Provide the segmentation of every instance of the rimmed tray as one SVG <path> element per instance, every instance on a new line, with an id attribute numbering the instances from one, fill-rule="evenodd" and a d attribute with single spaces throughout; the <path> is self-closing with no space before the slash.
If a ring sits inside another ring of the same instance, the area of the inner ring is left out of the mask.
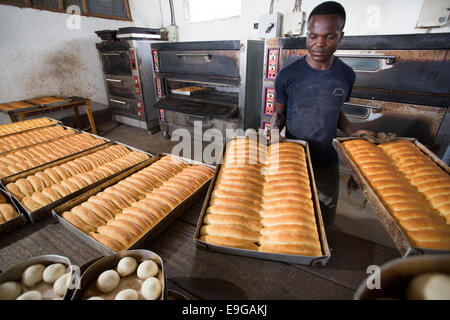
<path id="1" fill-rule="evenodd" d="M 450 251 L 421 248 L 412 246 L 408 239 L 375 192 L 371 187 L 369 183 L 364 177 L 355 163 L 342 145 L 342 142 L 363 138 L 348 138 L 335 138 L 333 141 L 333 145 L 341 158 L 350 170 L 353 177 L 365 196 L 379 220 L 393 241 L 399 251 L 404 257 L 413 255 L 428 254 L 438 254 L 449 253 Z M 430 157 L 438 166 L 448 173 L 450 173 L 449 167 L 415 138 L 398 138 L 400 139 L 410 141 L 424 153 Z"/>
<path id="2" fill-rule="evenodd" d="M 151 251 L 142 249 L 132 250 L 124 251 L 112 254 L 99 258 L 94 262 L 89 265 L 83 273 L 80 280 L 79 287 L 74 292 L 70 300 L 82 300 L 85 290 L 88 289 L 89 285 L 96 281 L 97 277 L 104 271 L 112 269 L 116 269 L 118 262 L 125 257 L 132 257 L 137 260 L 138 263 L 144 260 L 152 260 L 157 263 L 161 270 L 162 286 L 162 292 L 160 300 L 167 300 L 167 287 L 166 274 L 163 261 L 159 255 Z"/>
<path id="3" fill-rule="evenodd" d="M 331 256 L 326 236 L 316 188 L 315 181 L 310 155 L 308 143 L 305 141 L 288 139 L 284 142 L 292 142 L 301 145 L 305 148 L 305 152 L 307 163 L 309 176 L 310 186 L 313 197 L 313 201 L 317 230 L 319 235 L 323 256 L 308 256 L 284 254 L 262 252 L 250 250 L 221 246 L 208 243 L 200 240 L 200 230 L 203 224 L 203 220 L 210 202 L 211 196 L 214 189 L 217 177 L 221 167 L 221 163 L 217 165 L 216 170 L 211 182 L 198 220 L 194 237 L 197 247 L 212 251 L 237 255 L 260 259 L 277 261 L 295 264 L 318 266 L 325 266 Z M 223 147 L 222 157 L 225 155 L 227 142 Z M 237 137 L 238 139 L 244 137 Z"/>
<path id="4" fill-rule="evenodd" d="M 35 257 L 31 258 L 16 265 L 5 272 L 0 274 L 0 284 L 9 281 L 14 281 L 21 282 L 23 272 L 30 266 L 36 264 L 43 264 L 47 266 L 54 263 L 59 263 L 63 264 L 67 266 L 68 270 L 71 274 L 71 278 L 69 282 L 69 286 L 66 291 L 63 300 L 68 300 L 72 297 L 73 292 L 71 288 L 74 283 L 75 277 L 75 271 L 68 257 L 57 255 L 42 255 Z"/>
<path id="5" fill-rule="evenodd" d="M 25 213 L 29 221 L 33 223 L 41 219 L 51 215 L 51 210 L 56 207 L 78 196 L 83 194 L 89 190 L 125 172 L 130 169 L 139 165 L 139 163 L 116 173 L 72 193 L 55 201 L 50 204 L 40 208 L 40 209 L 30 212 L 19 200 L 12 195 L 13 200 L 21 210 L 21 211 Z M 104 149 L 114 145 L 122 145 L 133 151 L 140 152 L 146 154 L 151 158 L 152 154 L 118 142 L 114 142 L 110 141 L 102 145 L 91 148 L 91 149 L 80 152 L 74 155 L 68 156 L 63 159 L 53 161 L 53 162 L 46 164 L 0 180 L 2 188 L 7 191 L 6 186 L 9 182 L 14 182 L 20 178 L 24 178 L 35 173 L 70 161 L 75 159 Z M 148 159 L 141 162 L 141 163 L 147 161 Z"/>
<path id="6" fill-rule="evenodd" d="M 114 253 L 114 251 L 100 243 L 71 224 L 60 215 L 65 212 L 85 201 L 90 197 L 119 182 L 120 181 L 152 164 L 168 154 L 163 153 L 157 155 L 138 165 L 108 180 L 86 192 L 57 207 L 52 210 L 52 214 L 62 226 L 99 251 L 104 254 L 109 254 Z M 147 232 L 131 245 L 127 250 L 136 249 L 141 247 L 149 240 L 155 237 L 170 225 L 196 201 L 206 189 L 210 180 L 207 180 L 203 185 L 171 211 Z M 175 156 L 191 164 L 201 164 L 206 166 L 213 167 L 205 164 L 188 159 Z"/>
<path id="7" fill-rule="evenodd" d="M 17 212 L 18 216 L 8 221 L 1 224 L 0 225 L 0 235 L 11 231 L 17 228 L 26 224 L 27 224 L 27 218 L 12 199 L 12 197 L 10 193 L 2 189 L 0 189 L 0 193 L 6 198 L 7 203 L 12 205 Z"/>
<path id="8" fill-rule="evenodd" d="M 39 127 L 31 128 L 15 132 L 2 135 L 0 135 L 0 139 L 1 138 L 11 135 L 14 135 L 20 133 L 26 132 L 32 130 L 43 128 L 59 124 L 59 125 L 63 125 L 63 123 L 59 120 L 47 117 L 38 117 L 41 118 L 45 118 L 55 122 Z M 34 120 L 39 118 L 32 118 L 34 119 L 28 119 L 30 120 Z M 12 122 L 8 124 L 15 123 L 17 122 Z M 29 120 L 24 120 L 27 121 Z"/>

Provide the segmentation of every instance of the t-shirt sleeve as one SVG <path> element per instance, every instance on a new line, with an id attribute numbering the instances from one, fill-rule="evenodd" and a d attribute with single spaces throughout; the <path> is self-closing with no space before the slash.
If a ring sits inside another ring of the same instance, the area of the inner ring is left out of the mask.
<path id="1" fill-rule="evenodd" d="M 350 95 L 351 97 L 352 90 L 355 80 L 356 76 L 353 70 L 352 71 L 349 77 L 349 91 L 345 101 L 346 101 L 346 102 L 350 100 Z"/>
<path id="2" fill-rule="evenodd" d="M 285 91 L 286 85 L 286 77 L 285 77 L 283 72 L 279 72 L 275 80 L 275 102 L 281 104 L 286 104 L 287 102 L 287 96 Z"/>

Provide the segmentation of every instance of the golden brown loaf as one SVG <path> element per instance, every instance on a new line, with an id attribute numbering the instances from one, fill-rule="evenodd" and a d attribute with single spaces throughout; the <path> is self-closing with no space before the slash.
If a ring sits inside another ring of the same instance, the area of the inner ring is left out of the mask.
<path id="1" fill-rule="evenodd" d="M 33 129 L 46 126 L 57 123 L 57 121 L 52 119 L 46 118 L 35 118 L 37 119 L 32 119 L 23 121 L 10 123 L 8 124 L 0 125 L 0 135 L 3 135 L 15 133 L 31 129 Z"/>
<path id="2" fill-rule="evenodd" d="M 223 164 L 217 177 L 215 187 L 211 195 L 210 205 L 207 209 L 200 232 L 200 240 L 213 244 L 243 249 L 276 253 L 321 256 L 322 252 L 317 230 L 305 152 L 301 145 L 289 142 L 272 145 L 268 147 L 246 139 L 237 139 L 229 142 Z"/>
<path id="3" fill-rule="evenodd" d="M 64 219 L 102 244 L 114 251 L 122 251 L 128 248 L 162 219 L 174 208 L 191 195 L 213 175 L 213 170 L 201 165 L 190 165 L 176 157 L 166 156 L 115 184 L 92 196 L 85 202 L 62 214 Z M 134 163 L 144 158 L 139 154 L 135 154 Z"/>
<path id="4" fill-rule="evenodd" d="M 347 141 L 342 144 L 378 196 L 410 242 L 414 246 L 432 249 L 439 249 L 450 250 L 450 233 L 449 216 L 445 206 L 450 204 L 450 182 L 448 174 L 438 167 L 429 157 L 424 154 L 411 142 L 404 140 L 399 140 L 378 145 L 373 144 L 365 140 L 356 139 Z"/>
<path id="5" fill-rule="evenodd" d="M 4 223 L 17 217 L 18 215 L 17 211 L 16 210 L 11 204 L 5 203 L 0 203 L 0 224 Z"/>

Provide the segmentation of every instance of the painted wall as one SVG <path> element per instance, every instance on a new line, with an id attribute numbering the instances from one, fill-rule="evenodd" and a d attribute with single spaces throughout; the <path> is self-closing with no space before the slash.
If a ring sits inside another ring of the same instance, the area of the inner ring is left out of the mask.
<path id="1" fill-rule="evenodd" d="M 339 1 L 347 10 L 347 23 L 344 31 L 349 35 L 401 34 L 420 33 L 427 33 L 427 29 L 415 28 L 422 4 L 422 0 L 341 0 Z M 185 16 L 185 0 L 174 0 L 175 21 L 179 28 L 179 41 L 249 39 L 258 39 L 258 30 L 253 29 L 253 24 L 257 22 L 260 14 L 269 14 L 270 0 L 242 0 L 242 15 L 239 17 L 205 22 L 189 23 Z M 290 13 L 294 7 L 295 0 L 274 0 L 273 12 Z M 164 26 L 170 25 L 170 9 L 168 0 L 161 0 L 162 16 Z M 308 15 L 315 6 L 323 2 L 325 0 L 302 0 L 302 10 Z M 428 32 L 450 32 L 450 27 L 448 23 L 445 27 L 432 29 Z"/>
<path id="2" fill-rule="evenodd" d="M 45 95 L 80 96 L 90 98 L 93 102 L 93 109 L 105 108 L 107 100 L 101 66 L 94 43 L 101 42 L 94 32 L 98 30 L 113 29 L 130 26 L 160 28 L 162 23 L 161 9 L 159 0 L 133 0 L 129 2 L 134 22 L 80 16 L 80 29 L 68 30 L 66 23 L 70 15 L 42 10 L 26 9 L 0 4 L 0 102 L 4 102 L 25 99 Z M 73 112 L 69 110 L 54 117 L 60 118 Z M 9 118 L 1 117 L 0 122 L 9 122 Z"/>

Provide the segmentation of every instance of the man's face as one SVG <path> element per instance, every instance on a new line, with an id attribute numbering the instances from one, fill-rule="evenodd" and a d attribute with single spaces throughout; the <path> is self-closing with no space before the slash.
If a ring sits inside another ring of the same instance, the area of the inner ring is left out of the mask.
<path id="1" fill-rule="evenodd" d="M 336 50 L 338 45 L 340 42 L 344 33 L 341 30 L 341 21 L 339 15 L 313 15 L 309 21 L 307 39 L 306 43 L 308 51 L 312 59 L 317 62 L 323 62 L 328 61 Z"/>

